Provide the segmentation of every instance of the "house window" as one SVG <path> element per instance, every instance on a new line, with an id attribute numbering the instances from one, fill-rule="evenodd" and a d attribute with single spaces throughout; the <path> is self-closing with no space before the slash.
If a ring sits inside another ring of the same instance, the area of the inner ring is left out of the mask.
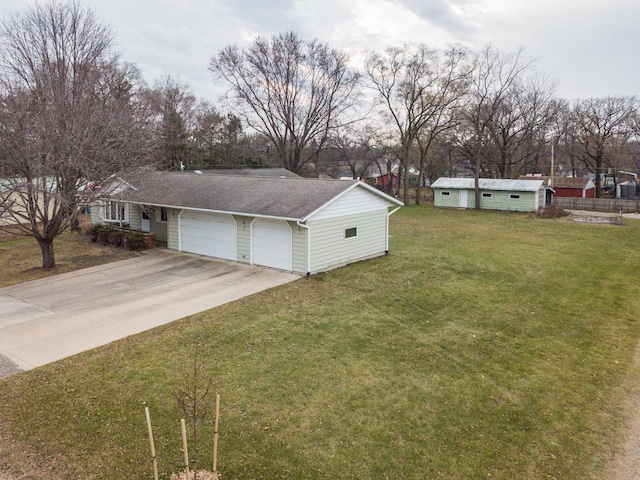
<path id="1" fill-rule="evenodd" d="M 353 228 L 349 228 L 345 229 L 345 239 L 350 238 L 356 237 L 357 235 L 357 228 L 355 227 L 351 227 Z"/>
<path id="2" fill-rule="evenodd" d="M 485 198 L 490 198 L 492 197 L 492 193 L 482 193 L 482 197 Z"/>
<path id="3" fill-rule="evenodd" d="M 520 199 L 520 195 L 518 194 L 510 194 L 510 199 Z"/>
<path id="4" fill-rule="evenodd" d="M 106 201 L 104 205 L 104 213 L 103 217 L 105 221 L 112 222 L 128 222 L 129 220 L 128 209 L 125 203 L 114 201 Z"/>
<path id="5" fill-rule="evenodd" d="M 157 222 L 166 223 L 168 220 L 168 215 L 167 210 L 165 207 L 161 207 L 156 210 L 156 220 Z"/>
<path id="6" fill-rule="evenodd" d="M 443 196 L 449 196 L 450 194 L 450 192 L 448 191 L 442 191 L 441 194 Z"/>

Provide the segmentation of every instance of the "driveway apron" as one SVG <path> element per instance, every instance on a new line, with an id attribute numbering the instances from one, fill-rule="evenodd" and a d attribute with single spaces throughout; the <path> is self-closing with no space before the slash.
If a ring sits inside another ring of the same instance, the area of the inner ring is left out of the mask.
<path id="1" fill-rule="evenodd" d="M 155 248 L 139 257 L 46 278 L 0 289 L 0 377 L 46 364 L 214 307 L 301 278 L 296 274 Z"/>

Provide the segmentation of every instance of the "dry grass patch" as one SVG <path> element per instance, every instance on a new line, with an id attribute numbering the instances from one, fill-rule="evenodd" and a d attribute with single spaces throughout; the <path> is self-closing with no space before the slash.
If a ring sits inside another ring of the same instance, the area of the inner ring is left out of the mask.
<path id="1" fill-rule="evenodd" d="M 140 254 L 109 246 L 105 246 L 90 242 L 90 238 L 80 232 L 66 232 L 54 241 L 56 260 L 56 268 L 46 270 L 42 269 L 42 260 L 40 248 L 33 238 L 18 237 L 0 241 L 0 262 L 4 266 L 0 271 L 0 287 L 5 287 L 11 285 L 45 277 L 133 257 Z"/>

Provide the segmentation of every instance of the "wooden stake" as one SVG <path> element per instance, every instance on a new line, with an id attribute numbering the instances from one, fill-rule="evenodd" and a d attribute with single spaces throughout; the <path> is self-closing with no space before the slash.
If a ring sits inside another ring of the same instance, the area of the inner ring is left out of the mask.
<path id="1" fill-rule="evenodd" d="M 189 479 L 190 472 L 189 471 L 189 461 L 187 445 L 186 428 L 184 419 L 181 419 L 181 426 L 183 445 L 184 459 L 185 465 L 186 479 Z"/>
<path id="2" fill-rule="evenodd" d="M 154 480 L 158 480 L 158 474 L 156 454 L 155 449 L 153 435 L 152 430 L 152 426 L 150 417 L 149 408 L 145 406 L 145 412 L 148 429 L 148 432 L 150 441 L 150 445 L 152 460 L 153 470 L 154 476 Z"/>
<path id="3" fill-rule="evenodd" d="M 214 435 L 213 458 L 213 473 L 216 474 L 217 472 L 217 455 L 218 433 L 219 417 L 220 395 L 217 393 L 216 398 L 215 420 Z"/>

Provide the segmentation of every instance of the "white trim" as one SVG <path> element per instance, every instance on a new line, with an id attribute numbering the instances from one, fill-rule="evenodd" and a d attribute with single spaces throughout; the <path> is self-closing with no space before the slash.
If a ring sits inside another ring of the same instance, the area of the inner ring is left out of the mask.
<path id="1" fill-rule="evenodd" d="M 203 208 L 187 207 L 175 205 L 158 204 L 145 202 L 135 201 L 123 200 L 121 202 L 136 205 L 147 205 L 151 207 L 163 207 L 167 208 L 198 212 L 223 214 L 260 218 L 279 220 L 294 221 L 292 222 L 302 221 L 302 219 L 295 217 L 287 217 L 268 215 L 258 214 L 243 212 L 239 212 L 227 210 L 209 209 Z"/>
<path id="2" fill-rule="evenodd" d="M 311 262 L 311 228 L 307 225 L 303 224 L 299 222 L 296 222 L 297 226 L 302 228 L 307 231 L 306 240 L 306 253 L 307 251 L 306 258 L 306 271 L 307 275 L 310 275 L 311 269 L 310 270 Z"/>
<path id="3" fill-rule="evenodd" d="M 357 238 L 358 236 L 358 227 L 356 226 L 352 227 L 349 227 L 344 229 L 344 241 L 349 241 L 353 238 Z M 347 236 L 347 231 L 350 230 L 354 230 L 355 232 L 355 234 L 351 236 Z"/>
<path id="4" fill-rule="evenodd" d="M 129 213 L 129 207 L 128 202 L 120 201 L 118 200 L 106 199 L 103 200 L 101 216 L 103 221 L 107 223 L 129 223 L 130 216 Z M 112 204 L 116 204 L 117 211 L 116 218 L 111 218 Z M 122 219 L 120 214 L 122 209 Z M 107 217 L 107 213 L 109 213 L 109 217 Z"/>
<path id="5" fill-rule="evenodd" d="M 185 210 L 180 210 L 180 211 L 178 215 L 178 251 L 183 251 L 182 248 L 182 225 L 181 218 L 184 211 Z"/>
<path id="6" fill-rule="evenodd" d="M 361 181 L 358 181 L 350 187 L 334 197 L 329 201 L 312 212 L 303 218 L 302 221 L 306 222 L 319 212 L 332 204 L 354 189 L 359 187 L 363 188 L 389 202 L 402 207 L 404 203 L 376 189 Z"/>
<path id="7" fill-rule="evenodd" d="M 387 213 L 386 220 L 385 242 L 385 252 L 389 252 L 389 217 L 394 213 L 400 209 L 402 205 L 396 208 L 390 212 Z"/>
<path id="8" fill-rule="evenodd" d="M 179 205 L 173 205 L 150 203 L 146 201 L 137 201 L 119 200 L 123 202 L 136 205 L 146 205 L 152 207 L 163 207 L 175 209 L 235 215 L 248 217 L 283 220 L 297 222 L 306 222 L 318 212 L 330 205 L 355 188 L 360 187 L 391 203 L 400 207 L 404 205 L 404 203 L 376 189 L 361 181 L 358 181 L 344 191 L 334 197 L 329 201 L 317 209 L 313 212 L 302 218 L 259 214 L 255 213 L 226 210 L 212 209 L 192 207 L 188 207 Z"/>

